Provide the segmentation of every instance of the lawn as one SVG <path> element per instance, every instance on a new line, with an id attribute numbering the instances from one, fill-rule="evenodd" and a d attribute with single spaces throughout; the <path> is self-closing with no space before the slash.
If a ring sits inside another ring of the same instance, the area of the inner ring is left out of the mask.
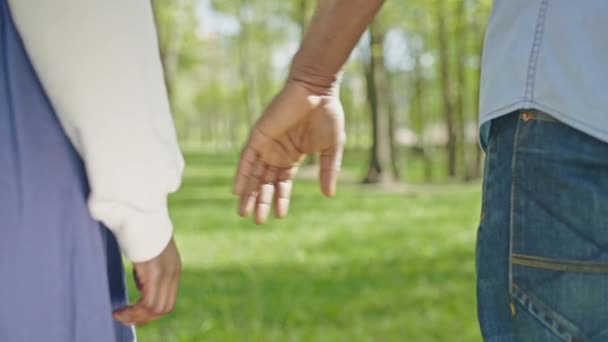
<path id="1" fill-rule="evenodd" d="M 345 176 L 336 199 L 322 199 L 314 179 L 300 179 L 296 185 L 289 218 L 258 226 L 235 215 L 235 200 L 230 193 L 234 157 L 188 153 L 188 166 L 182 190 L 171 199 L 171 210 L 176 228 L 176 238 L 183 257 L 184 269 L 177 308 L 171 315 L 137 330 L 140 341 L 413 341 L 480 341 L 476 320 L 474 270 L 474 251 L 475 233 L 479 212 L 479 184 L 445 184 L 398 186 L 380 189 L 357 184 L 363 159 L 347 156 Z"/>

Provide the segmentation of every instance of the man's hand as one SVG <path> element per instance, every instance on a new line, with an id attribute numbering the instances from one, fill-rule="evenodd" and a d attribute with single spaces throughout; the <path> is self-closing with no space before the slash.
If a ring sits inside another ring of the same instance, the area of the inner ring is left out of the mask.
<path id="1" fill-rule="evenodd" d="M 170 312 L 175 306 L 179 277 L 181 270 L 181 260 L 176 246 L 173 239 L 172 239 L 162 253 L 155 258 L 146 262 L 134 263 L 134 275 L 137 286 L 141 293 L 141 297 L 135 304 L 116 310 L 113 314 L 114 318 L 126 325 L 136 324 L 141 325 L 146 323 Z"/>
<path id="2" fill-rule="evenodd" d="M 320 152 L 320 179 L 322 192 L 329 197 L 334 194 L 337 175 L 340 167 L 345 137 L 344 130 L 344 113 L 338 97 L 338 89 L 340 70 L 357 42 L 385 0 L 322 0 L 317 2 L 317 9 L 300 48 L 293 59 L 287 84 L 265 111 L 251 132 L 248 142 L 242 152 L 234 187 L 234 193 L 240 196 L 239 213 L 245 217 L 255 210 L 255 221 L 260 224 L 266 220 L 273 202 L 277 216 L 282 217 L 287 214 L 293 178 L 300 163 L 306 154 Z"/>
<path id="3" fill-rule="evenodd" d="M 343 109 L 338 97 L 338 89 L 331 89 L 321 94 L 312 92 L 306 85 L 290 81 L 274 99 L 253 128 L 247 143 L 242 151 L 233 192 L 240 197 L 239 212 L 240 216 L 247 216 L 255 210 L 255 223 L 263 223 L 267 218 L 274 202 L 276 216 L 280 218 L 287 214 L 293 179 L 300 163 L 307 154 L 320 152 L 320 180 L 322 192 L 327 196 L 334 195 L 338 173 L 340 168 L 345 138 Z"/>

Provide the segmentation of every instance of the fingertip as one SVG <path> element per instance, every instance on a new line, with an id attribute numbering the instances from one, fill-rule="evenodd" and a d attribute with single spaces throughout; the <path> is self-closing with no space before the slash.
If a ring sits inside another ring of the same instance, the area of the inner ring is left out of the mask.
<path id="1" fill-rule="evenodd" d="M 335 195 L 336 191 L 336 180 L 334 176 L 330 174 L 323 173 L 322 172 L 320 181 L 321 187 L 321 192 L 327 197 L 332 197 Z"/>
<path id="2" fill-rule="evenodd" d="M 270 205 L 265 203 L 259 203 L 257 208 L 254 222 L 257 224 L 263 224 L 267 219 L 270 209 Z"/>
<path id="3" fill-rule="evenodd" d="M 278 219 L 282 219 L 286 217 L 288 213 L 289 207 L 289 199 L 285 198 L 277 198 L 276 201 L 276 206 L 275 215 Z"/>
<path id="4" fill-rule="evenodd" d="M 250 215 L 254 208 L 257 195 L 258 194 L 254 195 L 242 195 L 241 198 L 238 212 L 239 216 L 244 217 Z"/>
<path id="5" fill-rule="evenodd" d="M 322 191 L 322 192 L 326 197 L 330 198 L 335 196 L 336 194 L 336 192 L 335 185 L 331 185 L 327 187 L 324 187 Z"/>
<path id="6" fill-rule="evenodd" d="M 336 195 L 337 181 L 339 176 L 340 170 L 338 169 L 321 169 L 319 178 L 321 186 L 322 192 L 326 197 L 332 197 Z"/>

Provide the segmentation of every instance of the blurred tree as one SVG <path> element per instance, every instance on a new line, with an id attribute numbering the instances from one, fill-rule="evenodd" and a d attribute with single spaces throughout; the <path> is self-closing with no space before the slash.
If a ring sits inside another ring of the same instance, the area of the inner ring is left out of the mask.
<path id="1" fill-rule="evenodd" d="M 428 15 L 422 8 L 416 8 L 410 12 L 412 17 L 412 23 L 416 29 L 409 41 L 410 51 L 412 55 L 413 65 L 413 73 L 412 77 L 413 87 L 413 91 L 411 95 L 411 104 L 409 113 L 410 117 L 410 124 L 417 137 L 417 141 L 415 146 L 415 152 L 421 156 L 423 161 L 423 170 L 424 180 L 428 182 L 432 180 L 433 174 L 432 160 L 426 140 L 425 133 L 429 119 L 430 112 L 425 103 L 427 99 L 427 88 L 429 85 L 426 79 L 424 67 L 422 61 L 425 48 L 425 39 L 428 35 L 428 30 L 427 25 L 428 19 Z"/>
<path id="2" fill-rule="evenodd" d="M 461 173 L 464 180 L 470 180 L 472 176 L 469 172 L 468 166 L 469 164 L 467 158 L 468 156 L 466 136 L 467 114 L 467 92 L 469 91 L 466 74 L 467 68 L 467 59 L 470 53 L 467 49 L 468 45 L 467 4 L 468 0 L 461 0 L 456 2 L 455 16 L 454 39 L 456 59 L 455 67 L 456 81 L 456 86 L 455 103 L 454 107 L 456 115 L 456 138 L 458 155 L 461 167 Z"/>
<path id="3" fill-rule="evenodd" d="M 289 39 L 283 27 L 285 23 L 285 18 L 289 18 L 291 1 L 231 0 L 216 0 L 212 2 L 214 9 L 234 17 L 238 20 L 238 33 L 230 40 L 238 58 L 238 67 L 243 98 L 243 102 L 247 125 L 251 126 L 261 113 L 263 103 L 267 102 L 276 90 L 273 78 L 273 55 L 275 48 L 283 44 Z"/>
<path id="4" fill-rule="evenodd" d="M 482 156 L 479 146 L 471 140 L 470 127 L 477 118 L 480 55 L 485 25 L 491 4 L 490 0 L 410 0 L 387 2 L 364 39 L 346 65 L 341 94 L 347 117 L 348 149 L 366 149 L 370 156 L 368 163 L 360 162 L 366 169 L 366 182 L 399 180 L 401 168 L 408 165 L 408 181 L 412 175 L 410 165 L 418 165 L 422 168 L 413 177 L 429 181 L 439 174 L 434 169 L 447 169 L 449 175 L 464 179 L 478 178 Z M 255 121 L 261 110 L 283 83 L 289 60 L 310 21 L 317 0 L 153 0 L 165 77 L 180 138 L 185 145 L 219 151 L 236 148 L 246 137 L 249 125 Z"/>
<path id="5" fill-rule="evenodd" d="M 401 180 L 401 162 L 402 160 L 398 143 L 396 137 L 398 126 L 396 105 L 394 100 L 393 83 L 392 74 L 388 72 L 385 72 L 386 84 L 385 95 L 387 98 L 386 108 L 388 117 L 388 137 L 390 145 L 390 157 L 392 177 L 396 181 Z"/>
<path id="6" fill-rule="evenodd" d="M 481 67 L 482 52 L 484 43 L 487 19 L 489 15 L 491 4 L 490 0 L 474 0 L 472 20 L 470 24 L 473 37 L 473 50 L 478 62 L 476 66 L 472 91 L 474 95 L 474 112 L 477 114 L 479 111 L 479 103 Z M 472 178 L 479 178 L 481 175 L 483 153 L 478 143 L 475 143 L 472 148 L 475 157 L 470 159 L 468 168 Z M 475 118 L 477 126 L 479 116 L 476 115 Z"/>
<path id="7" fill-rule="evenodd" d="M 300 38 L 303 38 L 314 9 L 315 7 L 316 1 L 312 0 L 294 0 L 291 13 L 292 20 L 297 23 L 300 33 Z"/>
<path id="8" fill-rule="evenodd" d="M 253 70 L 254 64 L 251 58 L 253 54 L 252 45 L 252 35 L 255 28 L 254 16 L 254 11 L 250 8 L 247 0 L 239 0 L 239 7 L 237 11 L 240 27 L 238 38 L 239 65 L 244 82 L 244 90 L 247 118 L 248 126 L 252 126 L 257 115 L 261 113 L 260 95 L 258 93 L 258 85 L 257 78 Z"/>
<path id="9" fill-rule="evenodd" d="M 179 66 L 180 68 L 180 56 L 185 39 L 185 35 L 193 33 L 197 24 L 194 14 L 194 2 L 191 0 L 153 0 L 152 3 L 156 24 L 159 42 L 160 54 L 164 71 L 164 76 L 167 89 L 171 101 L 173 112 L 175 113 L 174 99 L 175 85 Z"/>
<path id="10" fill-rule="evenodd" d="M 452 87 L 453 87 L 450 70 L 450 56 L 449 54 L 450 48 L 447 25 L 448 16 L 446 11 L 447 3 L 445 0 L 435 0 L 436 9 L 437 31 L 437 36 L 439 47 L 440 71 L 440 77 L 443 105 L 443 112 L 445 120 L 446 130 L 446 149 L 448 162 L 447 167 L 447 172 L 450 177 L 456 176 L 457 162 L 456 150 L 457 146 L 456 138 L 453 97 Z"/>
<path id="11" fill-rule="evenodd" d="M 367 86 L 367 93 L 372 123 L 372 145 L 370 151 L 370 155 L 368 171 L 363 183 L 380 183 L 395 180 L 395 176 L 386 172 L 386 168 L 390 167 L 392 163 L 391 145 L 392 145 L 391 139 L 394 135 L 390 133 L 391 128 L 390 107 L 389 102 L 391 101 L 389 80 L 387 78 L 388 73 L 385 66 L 384 43 L 387 30 L 382 22 L 381 17 L 377 17 L 371 24 L 369 28 L 369 48 L 370 54 L 369 61 L 364 67 Z"/>

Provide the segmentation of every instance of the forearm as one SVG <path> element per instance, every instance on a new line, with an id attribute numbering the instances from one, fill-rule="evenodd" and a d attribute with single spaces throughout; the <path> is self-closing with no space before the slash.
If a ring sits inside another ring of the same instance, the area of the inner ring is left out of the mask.
<path id="1" fill-rule="evenodd" d="M 363 33 L 382 5 L 385 0 L 319 0 L 316 12 L 299 50 L 294 57 L 290 71 L 289 80 L 298 82 L 312 92 L 320 95 L 332 91 L 338 83 L 340 70 Z"/>
<path id="2" fill-rule="evenodd" d="M 68 136 L 84 160 L 91 189 L 89 206 L 94 217 L 104 222 L 116 234 L 124 253 L 133 261 L 143 261 L 160 253 L 170 238 L 172 230 L 166 207 L 166 194 L 178 188 L 183 163 L 177 144 L 163 77 L 150 2 L 145 0 L 10 0 L 11 10 L 31 60 Z"/>

